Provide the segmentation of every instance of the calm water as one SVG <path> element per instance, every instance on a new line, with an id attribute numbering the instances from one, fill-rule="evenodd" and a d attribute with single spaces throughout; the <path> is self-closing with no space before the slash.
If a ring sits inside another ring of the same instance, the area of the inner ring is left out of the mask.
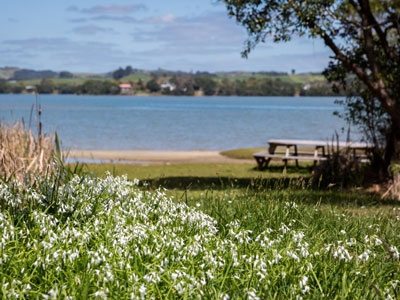
<path id="1" fill-rule="evenodd" d="M 342 108 L 334 103 L 334 98 L 306 97 L 297 98 L 293 97 L 140 97 L 118 96 L 41 95 L 38 100 L 42 109 L 43 132 L 50 133 L 57 132 L 62 142 L 63 149 L 79 148 L 84 149 L 128 149 L 177 150 L 225 150 L 229 149 L 266 146 L 269 138 L 293 138 L 330 140 L 336 131 L 341 134 L 341 128 L 346 127 L 344 121 L 334 116 L 332 112 Z M 24 119 L 26 124 L 29 124 L 31 107 L 36 103 L 35 95 L 0 95 L 0 111 L 1 123 Z M 32 119 L 32 128 L 36 128 L 36 121 Z"/>

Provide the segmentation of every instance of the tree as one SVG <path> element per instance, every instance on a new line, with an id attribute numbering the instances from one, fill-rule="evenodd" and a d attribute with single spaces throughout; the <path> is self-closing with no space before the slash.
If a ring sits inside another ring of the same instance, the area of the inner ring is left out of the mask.
<path id="1" fill-rule="evenodd" d="M 139 78 L 136 85 L 137 85 L 138 90 L 143 91 L 145 89 L 144 84 L 141 78 Z"/>
<path id="2" fill-rule="evenodd" d="M 121 66 L 120 68 L 113 72 L 113 78 L 117 80 L 120 79 L 125 76 L 125 72 L 123 68 L 122 70 Z"/>
<path id="3" fill-rule="evenodd" d="M 58 93 L 61 94 L 74 94 L 77 90 L 75 86 L 71 84 L 69 84 L 63 83 L 65 84 L 60 84 L 58 87 Z"/>
<path id="4" fill-rule="evenodd" d="M 67 71 L 61 71 L 59 74 L 59 78 L 72 78 L 74 77 L 72 73 Z"/>
<path id="5" fill-rule="evenodd" d="M 197 85 L 204 93 L 204 95 L 210 96 L 215 94 L 217 84 L 213 79 L 208 76 L 196 76 L 194 80 L 196 86 Z"/>
<path id="6" fill-rule="evenodd" d="M 40 83 L 41 84 L 37 85 L 37 89 L 38 93 L 43 94 L 48 94 L 53 93 L 54 87 L 54 83 L 52 79 L 44 78 L 43 78 Z"/>
<path id="7" fill-rule="evenodd" d="M 228 79 L 227 78 L 223 78 L 218 87 L 218 95 L 223 96 L 231 96 L 236 94 L 235 87 L 234 83 L 233 83 Z"/>
<path id="8" fill-rule="evenodd" d="M 175 75 L 170 79 L 170 83 L 174 85 L 175 89 L 169 92 L 172 94 L 177 95 L 194 95 L 195 88 L 194 90 L 195 83 L 192 75 Z"/>
<path id="9" fill-rule="evenodd" d="M 146 87 L 149 91 L 153 93 L 153 92 L 157 92 L 160 91 L 161 88 L 156 79 L 152 78 L 154 79 L 149 80 L 146 85 Z"/>
<path id="10" fill-rule="evenodd" d="M 246 46 L 242 54 L 245 58 L 256 45 L 262 42 L 266 42 L 268 37 L 272 37 L 274 42 L 287 42 L 294 36 L 303 36 L 322 39 L 326 46 L 330 48 L 333 54 L 325 75 L 331 80 L 339 80 L 344 87 L 351 73 L 367 91 L 369 96 L 366 101 L 377 101 L 387 115 L 391 125 L 387 133 L 385 162 L 383 167 L 387 166 L 393 158 L 399 158 L 400 140 L 400 86 L 397 81 L 400 76 L 400 0 L 309 0 L 305 1 L 287 0 L 222 0 L 226 5 L 229 15 L 236 18 L 237 22 L 243 25 L 248 30 L 248 37 Z"/>
<path id="11" fill-rule="evenodd" d="M 9 85 L 6 80 L 2 79 L 0 79 L 0 93 L 9 93 L 10 91 L 11 90 Z"/>
<path id="12" fill-rule="evenodd" d="M 90 79 L 85 81 L 82 85 L 76 88 L 76 92 L 84 94 L 97 95 L 112 95 L 119 94 L 120 90 L 120 89 L 117 83 L 109 80 L 96 80 Z"/>

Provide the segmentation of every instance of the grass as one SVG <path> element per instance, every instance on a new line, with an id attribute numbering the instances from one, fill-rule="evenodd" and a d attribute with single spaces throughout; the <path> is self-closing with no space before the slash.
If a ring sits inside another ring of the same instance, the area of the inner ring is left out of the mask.
<path id="1" fill-rule="evenodd" d="M 211 187 L 215 189 L 224 189 L 228 187 L 246 188 L 254 185 L 261 186 L 278 186 L 287 187 L 295 183 L 300 185 L 309 180 L 311 174 L 309 166 L 304 164 L 298 168 L 294 167 L 288 168 L 286 173 L 283 173 L 283 167 L 278 164 L 269 168 L 269 172 L 258 171 L 255 163 L 243 164 L 218 164 L 208 163 L 186 164 L 156 165 L 113 164 L 104 164 L 87 164 L 81 166 L 83 170 L 96 176 L 104 177 L 107 172 L 115 176 L 126 175 L 129 180 L 138 179 L 155 188 L 162 186 L 169 189 L 186 190 L 199 190 L 206 189 Z"/>
<path id="2" fill-rule="evenodd" d="M 254 153 L 268 150 L 265 148 L 238 148 L 240 149 L 235 149 L 223 151 L 220 153 L 223 155 L 230 158 L 243 159 L 253 159 L 253 153 Z"/>
<path id="3" fill-rule="evenodd" d="M 132 81 L 137 82 L 138 80 L 142 80 L 143 83 L 145 83 L 151 79 L 151 76 L 149 74 L 141 73 L 135 73 L 128 76 L 126 76 L 119 80 L 122 82 L 129 81 L 127 82 Z"/>

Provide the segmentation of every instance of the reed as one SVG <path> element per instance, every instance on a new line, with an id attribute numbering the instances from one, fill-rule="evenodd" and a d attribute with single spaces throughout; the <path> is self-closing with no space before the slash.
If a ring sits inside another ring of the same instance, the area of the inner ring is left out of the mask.
<path id="1" fill-rule="evenodd" d="M 41 110 L 38 106 L 36 112 L 37 113 L 38 129 L 36 135 L 32 129 L 25 126 L 24 120 L 18 121 L 11 124 L 5 123 L 0 123 L 0 175 L 3 180 L 16 179 L 21 182 L 31 182 L 35 176 L 44 174 L 54 171 L 54 160 L 56 152 L 55 146 L 53 141 L 55 136 L 42 134 L 42 125 L 40 120 Z"/>

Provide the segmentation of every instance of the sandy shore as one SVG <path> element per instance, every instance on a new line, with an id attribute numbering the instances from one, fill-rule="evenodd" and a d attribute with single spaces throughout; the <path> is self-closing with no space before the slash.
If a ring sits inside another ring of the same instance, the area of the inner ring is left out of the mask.
<path id="1" fill-rule="evenodd" d="M 112 162 L 116 163 L 120 162 L 127 163 L 150 164 L 162 164 L 185 163 L 203 163 L 207 162 L 212 163 L 244 163 L 255 162 L 252 160 L 234 159 L 221 155 L 219 151 L 168 151 L 138 150 L 71 150 L 64 153 L 67 158 L 74 161 L 87 162 Z"/>

